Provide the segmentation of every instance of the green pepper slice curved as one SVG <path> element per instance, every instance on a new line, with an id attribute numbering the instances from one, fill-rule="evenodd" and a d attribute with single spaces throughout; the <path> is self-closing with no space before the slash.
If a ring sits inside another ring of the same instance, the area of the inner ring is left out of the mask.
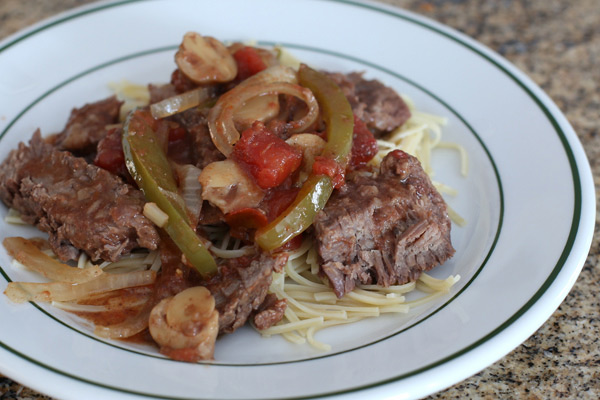
<path id="1" fill-rule="evenodd" d="M 192 265 L 204 276 L 208 276 L 217 271 L 217 265 L 211 254 L 191 227 L 191 223 L 182 198 L 179 194 L 172 170 L 166 155 L 151 125 L 152 117 L 148 111 L 140 110 L 134 110 L 128 115 L 124 127 L 122 141 L 126 165 L 130 173 L 149 202 L 153 202 L 164 212 L 168 215 L 168 221 L 163 228 L 169 235 L 185 256 L 188 262 Z"/>
<path id="2" fill-rule="evenodd" d="M 348 162 L 352 144 L 354 124 L 353 112 L 347 98 L 335 82 L 325 75 L 303 64 L 299 67 L 298 80 L 301 85 L 310 89 L 316 98 L 321 108 L 321 114 L 327 128 L 327 143 L 323 151 L 322 156 L 333 159 L 345 168 Z M 255 238 L 256 243 L 263 249 L 269 251 L 276 249 L 305 230 L 312 224 L 317 213 L 324 208 L 333 191 L 332 179 L 328 176 L 311 174 L 302 187 L 294 201 L 285 211 L 269 224 L 257 231 Z"/>
<path id="3" fill-rule="evenodd" d="M 330 77 L 303 64 L 299 67 L 298 78 L 299 84 L 310 89 L 313 93 L 318 102 L 321 109 L 321 115 L 327 128 L 327 143 L 321 155 L 332 159 L 345 168 L 348 163 L 353 141 L 354 115 L 351 107 L 345 95 L 336 83 Z"/>

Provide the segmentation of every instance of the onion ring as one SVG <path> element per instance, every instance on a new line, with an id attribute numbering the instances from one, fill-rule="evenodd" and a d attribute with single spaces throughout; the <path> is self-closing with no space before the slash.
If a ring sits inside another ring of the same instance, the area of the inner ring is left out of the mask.
<path id="1" fill-rule="evenodd" d="M 205 87 L 194 89 L 168 98 L 153 104 L 150 107 L 151 114 L 156 119 L 161 119 L 184 111 L 191 108 L 199 105 L 209 99 L 212 95 L 212 89 Z"/>
<path id="2" fill-rule="evenodd" d="M 275 82 L 264 84 L 255 84 L 239 86 L 222 95 L 210 112 L 208 116 L 208 124 L 212 140 L 218 150 L 222 152 L 225 156 L 229 156 L 233 150 L 233 145 L 240 139 L 240 134 L 235 125 L 233 119 L 234 113 L 249 100 L 258 96 L 278 94 L 285 94 L 297 97 L 304 101 L 308 107 L 308 111 L 304 117 L 290 123 L 291 133 L 296 133 L 300 132 L 314 122 L 318 116 L 319 108 L 318 104 L 311 90 L 295 84 L 284 82 Z"/>

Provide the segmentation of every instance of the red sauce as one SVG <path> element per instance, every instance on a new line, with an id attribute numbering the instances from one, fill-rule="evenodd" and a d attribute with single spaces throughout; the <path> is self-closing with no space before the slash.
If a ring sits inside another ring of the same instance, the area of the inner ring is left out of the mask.
<path id="1" fill-rule="evenodd" d="M 76 312 L 74 313 L 97 325 L 106 326 L 120 323 L 124 321 L 128 318 L 137 315 L 143 307 L 143 304 L 139 304 L 133 307 L 127 307 L 128 304 L 142 303 L 146 300 L 151 301 L 151 297 L 153 290 L 152 286 L 143 286 L 116 290 L 108 293 L 104 296 L 99 297 L 89 300 L 84 304 L 95 305 L 99 305 L 107 307 L 109 311 L 97 312 Z"/>
<path id="2" fill-rule="evenodd" d="M 274 250 L 273 251 L 274 253 L 285 252 L 290 252 L 295 250 L 301 247 L 303 240 L 303 234 L 300 234 L 288 240 L 285 244 Z"/>
<path id="3" fill-rule="evenodd" d="M 174 122 L 168 122 L 168 158 L 173 161 L 180 164 L 193 164 L 194 162 L 193 141 L 191 136 L 185 128 Z"/>
<path id="4" fill-rule="evenodd" d="M 280 187 L 269 192 L 261 204 L 261 208 L 266 210 L 268 221 L 272 221 L 291 205 L 301 188 L 293 187 L 288 188 Z"/>
<path id="5" fill-rule="evenodd" d="M 100 141 L 97 147 L 97 154 L 94 163 L 95 165 L 121 177 L 127 177 L 129 174 L 125 162 L 125 158 L 122 146 L 122 130 L 119 128 L 113 128 L 108 131 L 104 139 Z"/>
<path id="6" fill-rule="evenodd" d="M 355 168 L 363 166 L 373 158 L 378 153 L 378 146 L 375 138 L 372 133 L 368 128 L 365 122 L 355 116 L 354 120 L 353 143 L 351 151 L 350 167 Z"/>
<path id="7" fill-rule="evenodd" d="M 255 230 L 268 224 L 267 215 L 262 210 L 255 208 L 244 208 L 225 215 L 225 221 L 230 228 L 230 232 L 231 236 L 238 238 L 247 242 L 251 240 Z"/>

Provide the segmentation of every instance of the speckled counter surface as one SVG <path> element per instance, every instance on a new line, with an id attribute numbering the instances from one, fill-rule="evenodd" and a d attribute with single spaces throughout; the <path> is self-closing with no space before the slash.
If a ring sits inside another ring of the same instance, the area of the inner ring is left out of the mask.
<path id="1" fill-rule="evenodd" d="M 511 61 L 544 89 L 566 115 L 580 138 L 591 164 L 597 188 L 600 183 L 600 0 L 487 0 L 387 0 L 386 2 L 421 14 L 457 29 L 483 43 Z M 524 343 L 502 359 L 476 375 L 429 398 L 432 399 L 474 398 L 481 399 L 515 398 L 532 399 L 575 398 L 600 399 L 600 301 L 598 295 L 600 284 L 598 261 L 600 253 L 599 236 L 596 231 L 588 258 L 574 287 L 560 307 L 544 325 Z M 0 39 L 42 19 L 67 9 L 90 2 L 83 0 L 0 0 Z M 5 377 L 0 376 L 0 400 L 17 399 L 41 399 L 46 397 L 32 391 Z"/>

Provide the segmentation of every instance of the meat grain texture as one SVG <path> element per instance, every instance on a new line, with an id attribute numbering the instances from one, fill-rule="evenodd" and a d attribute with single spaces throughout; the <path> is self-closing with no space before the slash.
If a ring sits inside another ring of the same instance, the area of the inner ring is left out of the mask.
<path id="1" fill-rule="evenodd" d="M 154 226 L 142 213 L 145 201 L 142 192 L 125 183 L 116 176 L 65 151 L 60 151 L 43 140 L 38 129 L 28 144 L 20 143 L 18 149 L 12 151 L 0 167 L 0 198 L 4 203 L 20 212 L 23 220 L 38 227 L 42 231 L 48 233 L 51 247 L 62 261 L 76 260 L 82 250 L 93 260 L 104 260 L 115 261 L 135 248 L 156 249 L 159 241 L 158 234 Z"/>
<path id="2" fill-rule="evenodd" d="M 357 283 L 368 284 L 374 283 L 387 287 L 393 284 L 402 284 L 417 280 L 421 273 L 443 263 L 454 254 L 450 236 L 451 223 L 447 215 L 446 204 L 415 157 L 398 150 L 391 153 L 385 157 L 375 178 L 359 175 L 352 176 L 340 191 L 334 193 L 324 209 L 316 217 L 314 227 L 321 267 L 321 274 L 327 278 L 339 298 L 352 291 Z"/>

